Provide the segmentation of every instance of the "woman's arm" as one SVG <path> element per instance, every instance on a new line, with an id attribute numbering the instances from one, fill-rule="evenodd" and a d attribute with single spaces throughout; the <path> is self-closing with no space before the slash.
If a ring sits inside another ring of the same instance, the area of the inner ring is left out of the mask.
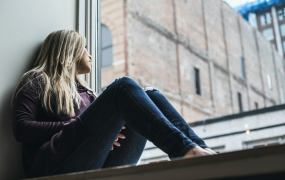
<path id="1" fill-rule="evenodd" d="M 13 100 L 13 129 L 15 138 L 18 142 L 29 143 L 34 143 L 45 142 L 49 140 L 55 134 L 62 130 L 65 122 L 41 122 L 37 117 L 38 113 L 38 109 L 40 106 L 40 102 L 39 97 L 36 91 L 33 87 L 25 88 L 25 90 L 21 90 Z"/>

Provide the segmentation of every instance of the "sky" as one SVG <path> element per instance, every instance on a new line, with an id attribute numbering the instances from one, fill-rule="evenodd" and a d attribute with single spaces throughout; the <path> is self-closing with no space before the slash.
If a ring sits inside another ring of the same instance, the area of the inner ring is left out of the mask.
<path id="1" fill-rule="evenodd" d="M 234 8 L 241 5 L 246 4 L 246 3 L 255 1 L 257 0 L 223 0 L 226 2 L 233 8 Z"/>

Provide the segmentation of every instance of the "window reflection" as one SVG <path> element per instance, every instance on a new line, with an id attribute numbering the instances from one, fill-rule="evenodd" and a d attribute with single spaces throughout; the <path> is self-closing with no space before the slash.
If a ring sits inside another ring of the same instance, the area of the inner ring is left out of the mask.
<path id="1" fill-rule="evenodd" d="M 108 27 L 103 24 L 101 25 L 102 43 L 101 47 L 102 49 L 101 51 L 102 67 L 104 67 L 112 65 L 113 59 L 112 36 L 110 31 Z"/>
<path id="2" fill-rule="evenodd" d="M 268 7 L 261 9 L 266 4 L 260 4 L 256 1 L 251 3 L 231 6 L 231 0 L 225 2 L 217 0 L 146 0 L 122 1 L 102 0 L 102 23 L 106 25 L 113 36 L 113 59 L 112 66 L 106 66 L 102 73 L 102 87 L 112 82 L 116 78 L 127 75 L 133 78 L 142 86 L 151 86 L 160 90 L 195 131 L 214 149 L 220 152 L 224 152 L 249 148 L 253 148 L 260 145 L 275 143 L 268 140 L 274 135 L 268 132 L 274 131 L 276 136 L 282 136 L 283 120 L 280 119 L 278 108 L 285 109 L 281 104 L 285 103 L 283 86 L 285 87 L 284 57 L 285 47 L 285 34 L 284 4 L 270 0 Z M 140 162 L 145 163 L 168 159 L 166 155 L 158 149 L 149 141 Z M 272 112 L 274 114 L 268 123 L 268 118 Z M 258 134 L 264 134 L 263 138 Z"/>

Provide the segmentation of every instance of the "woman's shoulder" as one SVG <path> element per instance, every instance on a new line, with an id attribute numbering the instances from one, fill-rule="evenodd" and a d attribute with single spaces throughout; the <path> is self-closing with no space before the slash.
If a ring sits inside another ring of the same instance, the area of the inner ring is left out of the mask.
<path id="1" fill-rule="evenodd" d="M 37 92 L 41 91 L 44 86 L 45 79 L 43 73 L 38 71 L 30 71 L 26 73 L 22 76 L 22 77 L 20 81 L 16 90 L 19 94 L 20 91 L 27 92 L 25 91 L 32 92 Z"/>

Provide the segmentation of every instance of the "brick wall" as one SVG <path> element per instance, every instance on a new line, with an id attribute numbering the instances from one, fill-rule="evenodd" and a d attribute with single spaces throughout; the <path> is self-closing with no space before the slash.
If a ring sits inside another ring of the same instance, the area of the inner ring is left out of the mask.
<path id="1" fill-rule="evenodd" d="M 116 1 L 117 5 L 111 0 L 102 0 L 102 8 L 108 9 L 123 8 L 126 4 L 126 22 L 125 27 L 122 19 L 123 15 L 118 12 L 117 18 L 110 16 L 116 13 L 110 10 L 102 10 L 102 20 L 112 22 L 115 27 L 109 28 L 114 32 L 113 38 L 118 40 L 116 52 L 122 56 L 115 59 L 128 58 L 128 74 L 143 86 L 153 86 L 161 90 L 177 110 L 189 122 L 235 113 L 239 113 L 238 92 L 242 94 L 242 105 L 244 111 L 253 110 L 256 102 L 260 108 L 280 103 L 280 87 L 285 87 L 283 60 L 276 52 L 272 50 L 271 45 L 236 12 L 226 4 L 220 0 L 134 0 Z M 194 67 L 199 69 L 201 82 L 201 96 L 195 93 Z M 127 42 L 127 57 L 124 57 L 122 52 L 124 48 L 119 47 L 123 44 L 124 33 L 116 28 L 125 29 Z M 110 69 L 107 75 L 101 77 L 105 84 L 110 82 L 103 77 L 114 77 L 120 75 L 120 73 L 114 75 Z M 269 90 L 267 86 L 267 73 L 271 74 L 273 90 Z M 244 58 L 245 78 L 243 78 L 241 69 L 240 58 Z M 124 68 L 119 68 L 117 72 L 123 72 Z"/>
<path id="2" fill-rule="evenodd" d="M 102 88 L 103 88 L 109 84 L 114 81 L 115 78 L 120 77 L 126 75 L 125 64 L 126 59 L 125 54 L 125 27 L 124 20 L 125 22 L 124 13 L 124 0 L 101 0 L 101 23 L 107 26 L 111 32 L 112 33 L 113 49 L 113 64 L 109 66 L 102 68 L 101 80 L 101 84 Z"/>

